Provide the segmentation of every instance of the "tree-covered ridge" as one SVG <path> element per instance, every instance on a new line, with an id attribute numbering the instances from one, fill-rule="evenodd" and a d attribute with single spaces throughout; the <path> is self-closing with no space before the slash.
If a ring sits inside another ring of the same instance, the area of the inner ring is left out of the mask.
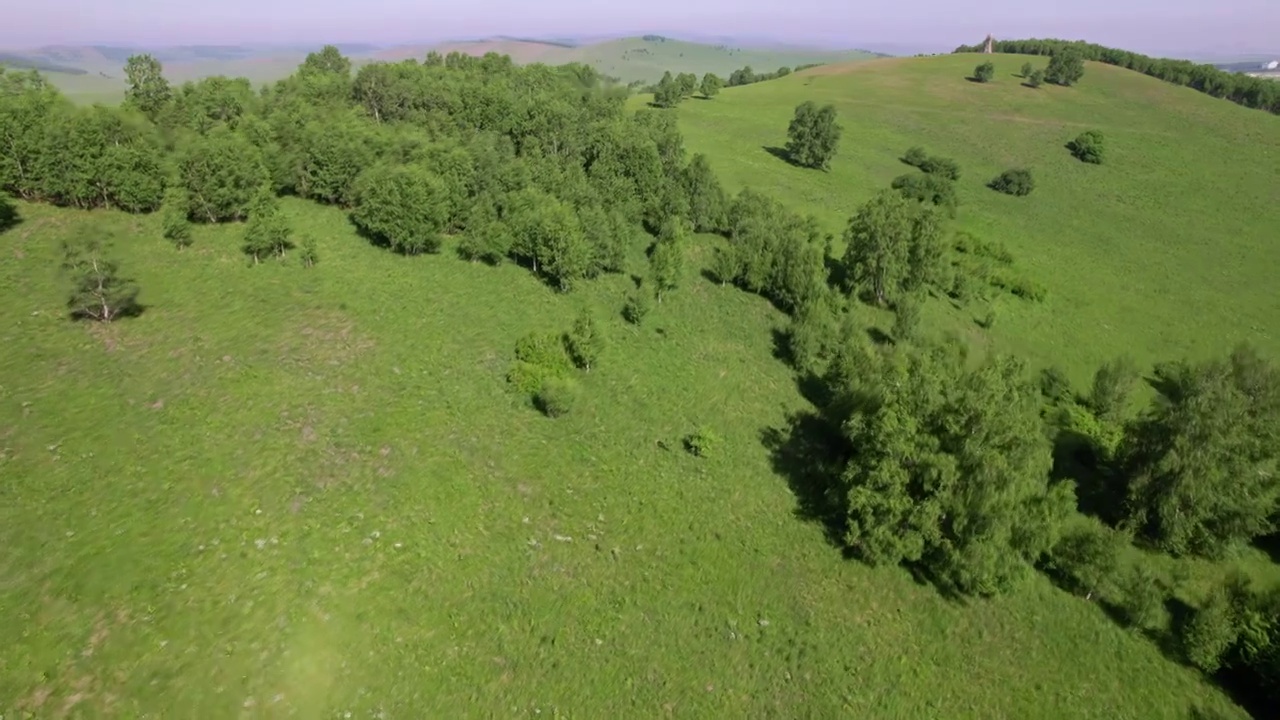
<path id="1" fill-rule="evenodd" d="M 1223 98 L 1244 106 L 1280 114 L 1280 84 L 1270 80 L 1222 70 L 1210 65 L 1183 60 L 1150 57 L 1145 55 L 1086 42 L 1052 39 L 996 40 L 993 45 L 993 52 L 1055 56 L 1067 51 L 1078 53 L 1082 59 L 1101 62 L 1133 70 L 1178 85 L 1189 87 L 1218 98 Z M 978 44 L 955 48 L 954 53 L 974 53 L 983 51 L 983 46 Z"/>

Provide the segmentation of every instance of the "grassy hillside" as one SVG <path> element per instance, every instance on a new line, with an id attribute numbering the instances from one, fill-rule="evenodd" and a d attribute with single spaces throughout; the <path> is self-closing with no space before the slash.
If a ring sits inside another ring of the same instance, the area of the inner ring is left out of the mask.
<path id="1" fill-rule="evenodd" d="M 1280 352 L 1275 326 L 1280 304 L 1269 274 L 1280 258 L 1274 230 L 1280 223 L 1276 169 L 1280 156 L 1280 119 L 1122 69 L 1091 63 L 1078 87 L 1027 89 L 1015 75 L 1026 60 L 1041 68 L 1047 59 L 995 55 L 996 80 L 986 85 L 965 81 L 982 57 L 957 55 L 925 58 L 893 59 L 812 69 L 797 76 L 726 91 L 712 101 L 688 100 L 676 109 L 689 151 L 705 153 L 732 189 L 750 185 L 815 214 L 837 235 L 854 209 L 898 175 L 915 171 L 897 159 L 912 145 L 958 160 L 962 168 L 957 226 L 1010 247 L 1020 267 L 1050 290 L 1042 305 L 1007 298 L 994 328 L 978 341 L 1027 356 L 1042 364 L 1060 364 L 1082 383 L 1102 361 L 1126 352 L 1143 364 L 1176 357 L 1217 355 L 1238 341 L 1250 340 L 1271 354 Z M 830 173 L 791 167 L 769 150 L 783 146 L 793 107 L 806 100 L 835 104 L 845 133 Z M 1001 171 L 1017 165 L 1032 168 L 1037 186 L 1033 195 L 1018 199 L 991 191 L 984 184 Z M 1107 139 L 1107 164 L 1098 167 L 1077 162 L 1063 145 L 1085 129 L 1100 129 Z M 973 328 L 971 314 L 936 303 L 927 310 L 935 327 Z"/>
<path id="2" fill-rule="evenodd" d="M 950 603 L 903 571 L 848 562 L 823 542 L 821 529 L 793 517 L 794 500 L 763 442 L 801 402 L 787 368 L 772 355 L 771 334 L 785 319 L 759 298 L 697 278 L 669 296 L 640 331 L 623 324 L 616 313 L 630 280 L 618 275 L 559 296 L 514 266 L 492 268 L 443 255 L 405 259 L 358 239 L 340 211 L 291 200 L 286 206 L 300 233 L 319 240 L 320 266 L 245 264 L 238 226 L 198 229 L 194 248 L 177 253 L 160 237 L 159 218 L 20 205 L 24 222 L 0 236 L 0 298 L 12 312 L 0 335 L 0 493 L 0 647 L 0 709 L 40 716 L 67 710 L 92 715 L 300 716 L 471 715 L 1009 718 L 1184 718 L 1192 706 L 1237 712 L 1194 672 L 1167 661 L 1149 640 L 1117 629 L 1099 608 L 1036 580 L 1015 595 L 969 604 Z M 529 329 L 559 330 L 582 307 L 603 320 L 611 346 L 588 378 L 582 410 L 554 422 L 540 416 L 504 387 L 512 346 Z M 143 286 L 144 315 L 107 328 L 65 322 L 55 249 L 61 238 L 88 228 L 113 238 L 123 268 Z M 702 461 L 677 450 L 680 437 L 704 422 L 724 436 L 724 452 Z"/>
<path id="3" fill-rule="evenodd" d="M 875 57 L 872 53 L 860 51 L 835 51 L 758 49 L 719 45 L 710 45 L 667 39 L 626 38 L 578 48 L 574 53 L 574 59 L 589 63 L 602 72 L 629 82 L 634 80 L 657 81 L 665 71 L 698 73 L 713 72 L 725 78 L 734 70 L 749 65 L 757 72 L 772 72 L 783 66 L 792 67 L 805 64 L 842 62 Z"/>

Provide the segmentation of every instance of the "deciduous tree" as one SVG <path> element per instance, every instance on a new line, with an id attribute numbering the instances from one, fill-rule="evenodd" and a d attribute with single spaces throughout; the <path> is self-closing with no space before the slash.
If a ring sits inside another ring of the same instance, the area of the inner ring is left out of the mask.
<path id="1" fill-rule="evenodd" d="M 994 64 L 990 62 L 985 62 L 978 65 L 975 69 L 973 75 L 974 79 L 981 83 L 988 83 L 994 78 L 995 72 Z"/>
<path id="2" fill-rule="evenodd" d="M 842 132 L 842 127 L 836 122 L 836 109 L 830 104 L 820 107 L 812 101 L 807 101 L 796 108 L 795 115 L 788 128 L 788 140 L 786 151 L 791 160 L 801 166 L 819 169 L 826 169 L 835 155 Z"/>
<path id="3" fill-rule="evenodd" d="M 1070 46 L 1065 46 L 1053 54 L 1044 73 L 1044 79 L 1049 82 L 1064 86 L 1070 86 L 1080 81 L 1084 74 L 1084 63 L 1083 56 L 1077 48 Z"/>
<path id="4" fill-rule="evenodd" d="M 117 262 L 106 257 L 103 245 L 95 236 L 82 235 L 63 243 L 63 268 L 71 280 L 72 288 L 68 301 L 68 308 L 73 319 L 89 319 L 106 322 L 141 312 L 141 306 L 138 301 L 140 289 L 135 282 L 120 275 Z"/>
<path id="5" fill-rule="evenodd" d="M 255 266 L 263 258 L 273 255 L 283 258 L 286 250 L 293 246 L 290 241 L 291 229 L 279 206 L 279 201 L 269 187 L 263 186 L 257 193 L 253 201 L 245 228 L 243 250 L 253 258 Z"/>
<path id="6" fill-rule="evenodd" d="M 404 254 L 435 253 L 442 243 L 441 235 L 448 218 L 448 190 L 440 179 L 420 165 L 383 165 L 373 166 L 361 174 L 356 182 L 356 201 L 351 213 L 352 221 L 372 239 Z"/>
<path id="7" fill-rule="evenodd" d="M 136 108 L 152 120 L 156 120 L 172 100 L 173 94 L 169 83 L 163 75 L 162 64 L 150 54 L 130 55 L 124 69 L 129 86 L 125 93 L 125 103 Z"/>
<path id="8" fill-rule="evenodd" d="M 1104 144 L 1102 132 L 1095 130 L 1089 130 L 1080 134 L 1068 144 L 1068 148 L 1075 157 L 1083 162 L 1094 164 L 1102 164 L 1104 159 Z"/>
<path id="9" fill-rule="evenodd" d="M 262 161 L 260 150 L 241 135 L 223 127 L 196 139 L 182 151 L 179 163 L 179 175 L 190 201 L 190 216 L 203 221 L 218 222 L 245 218 L 256 191 L 269 181 L 268 172 Z"/>
<path id="10" fill-rule="evenodd" d="M 164 237 L 172 242 L 176 248 L 180 249 L 190 246 L 192 242 L 191 231 L 191 226 L 188 215 L 190 207 L 190 200 L 186 192 L 183 188 L 175 186 L 168 189 L 165 194 L 161 215 L 162 231 Z"/>
<path id="11" fill-rule="evenodd" d="M 716 75 L 712 73 L 705 73 L 701 81 L 700 91 L 703 96 L 709 99 L 715 97 L 724 86 L 724 81 Z"/>
<path id="12" fill-rule="evenodd" d="M 655 296 L 659 303 L 665 293 L 675 289 L 679 286 L 685 265 L 685 232 L 679 219 L 671 218 L 663 227 L 659 237 L 650 254 L 651 275 L 655 291 Z"/>
<path id="13" fill-rule="evenodd" d="M 600 329 L 589 313 L 582 313 L 576 318 L 572 328 L 565 336 L 566 347 L 575 365 L 581 369 L 590 371 L 604 349 L 605 341 Z"/>

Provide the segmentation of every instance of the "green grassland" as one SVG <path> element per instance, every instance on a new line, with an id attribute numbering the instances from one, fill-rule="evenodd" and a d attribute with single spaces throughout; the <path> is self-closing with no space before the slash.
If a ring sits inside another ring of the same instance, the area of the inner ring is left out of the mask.
<path id="1" fill-rule="evenodd" d="M 1280 118 L 1118 68 L 1090 62 L 1079 86 L 1028 88 L 1015 75 L 1025 61 L 1042 68 L 1047 59 L 995 54 L 996 78 L 990 85 L 965 81 L 980 55 L 891 59 L 815 69 L 775 81 L 726 90 L 713 100 L 688 100 L 676 109 L 689 151 L 706 153 L 729 190 L 750 186 L 815 215 L 837 236 L 854 210 L 898 175 L 917 171 L 898 160 L 911 145 L 957 160 L 962 168 L 956 226 L 1009 247 L 1022 271 L 1049 289 L 1044 304 L 1007 299 L 991 332 L 978 339 L 981 344 L 1026 356 L 1041 365 L 1058 364 L 1083 384 L 1101 362 L 1126 352 L 1143 364 L 1166 359 L 1220 355 L 1237 342 L 1249 340 L 1271 355 L 1280 352 L 1275 326 L 1280 304 L 1270 273 L 1280 259 L 1275 229 L 1280 226 L 1276 168 L 1280 158 Z M 767 150 L 783 146 L 793 107 L 806 100 L 834 104 L 845 132 L 830 173 L 792 167 Z M 1102 130 L 1107 140 L 1107 163 L 1099 167 L 1076 161 L 1063 145 L 1087 128 Z M 991 178 L 1010 167 L 1030 167 L 1036 180 L 1036 191 L 1025 199 L 1002 195 L 984 187 Z M 928 308 L 934 328 L 972 328 L 973 307 L 961 312 L 939 302 Z"/>
<path id="2" fill-rule="evenodd" d="M 844 560 L 815 524 L 804 522 L 770 441 L 805 402 L 773 344 L 788 320 L 763 299 L 689 274 L 638 329 L 617 317 L 632 279 L 615 274 L 560 295 L 511 264 L 495 268 L 442 255 L 405 258 L 367 244 L 338 209 L 287 198 L 283 204 L 299 236 L 317 240 L 321 264 L 245 262 L 239 225 L 196 228 L 194 247 L 179 252 L 161 238 L 160 218 L 18 204 L 22 222 L 0 235 L 0 299 L 10 311 L 0 334 L 0 702 L 4 717 L 616 717 L 1187 718 L 1193 710 L 1245 717 L 1220 691 L 1141 634 L 1120 629 L 1099 607 L 1036 577 L 1016 592 L 990 600 L 955 603 L 903 571 Z M 895 157 L 915 143 L 962 163 L 960 225 L 1007 245 L 1050 294 L 1044 304 L 1008 301 L 991 331 L 977 330 L 966 311 L 931 302 L 926 317 L 932 330 L 960 329 L 975 343 L 1062 365 L 1081 381 L 1099 361 L 1126 350 L 1142 361 L 1214 353 L 1246 337 L 1274 354 L 1273 244 L 1277 118 L 1096 64 L 1078 88 L 1026 89 L 1010 76 L 1025 59 L 998 56 L 995 85 L 966 83 L 972 56 L 874 62 L 727 90 L 713 101 L 687 100 L 677 110 L 689 150 L 707 153 L 730 188 L 750 185 L 816 214 L 835 233 L 853 209 L 906 168 Z M 584 403 L 562 419 L 544 419 L 504 383 L 515 341 L 530 330 L 561 331 L 585 308 L 604 325 L 610 347 L 584 380 Z M 124 273 L 140 281 L 144 314 L 106 327 L 67 322 L 57 244 L 82 231 L 110 238 Z M 806 99 L 837 103 L 846 133 L 831 173 L 793 169 L 764 149 L 782 145 L 793 105 Z M 999 170 L 1024 163 L 1037 172 L 1037 192 L 1019 200 L 982 187 Z M 1109 164 L 1084 167 L 1061 148 L 1081 128 L 1107 133 Z M 679 450 L 681 437 L 703 424 L 722 435 L 721 452 L 701 460 Z M 700 237 L 690 257 L 706 265 L 712 238 Z M 629 270 L 646 266 L 637 246 Z"/>
<path id="3" fill-rule="evenodd" d="M 756 73 L 772 72 L 783 66 L 789 67 L 817 63 L 833 63 L 872 58 L 874 54 L 862 51 L 830 51 L 790 49 L 745 48 L 723 45 L 711 45 L 669 39 L 661 40 L 648 40 L 641 38 L 627 38 L 576 48 L 571 58 L 590 64 L 603 73 L 628 82 L 636 80 L 657 81 L 666 70 L 673 73 L 690 72 L 700 75 L 709 71 L 725 78 L 736 69 L 750 65 Z"/>

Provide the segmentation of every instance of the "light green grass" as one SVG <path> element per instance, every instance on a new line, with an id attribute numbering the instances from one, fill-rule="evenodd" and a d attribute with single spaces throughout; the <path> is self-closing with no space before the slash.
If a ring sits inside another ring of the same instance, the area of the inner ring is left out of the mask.
<path id="1" fill-rule="evenodd" d="M 1224 354 L 1234 343 L 1249 340 L 1273 356 L 1280 354 L 1280 299 L 1272 275 L 1279 263 L 1280 118 L 1125 70 L 1090 62 L 1078 87 L 1029 89 L 1013 76 L 1027 60 L 1042 68 L 1044 57 L 952 55 L 926 58 L 892 59 L 817 69 L 793 77 L 727 90 L 712 101 L 689 100 L 676 109 L 689 151 L 706 153 L 731 191 L 747 185 L 772 194 L 797 209 L 814 213 L 838 236 L 855 209 L 899 174 L 917 171 L 897 160 L 910 145 L 958 160 L 962 168 L 957 226 L 1009 247 L 1020 271 L 1049 288 L 1048 301 L 1038 305 L 1006 297 L 992 332 L 978 334 L 970 320 L 985 308 L 956 311 L 941 302 L 930 303 L 925 318 L 936 330 L 959 328 L 983 345 L 1029 357 L 1038 365 L 1059 364 L 1082 384 L 1102 361 L 1126 352 L 1141 363 Z M 764 149 L 783 146 L 794 106 L 806 100 L 835 104 L 845 133 L 829 174 L 790 166 Z M 1063 146 L 1085 129 L 1100 129 L 1106 136 L 1107 164 L 1097 167 L 1076 161 Z M 1007 197 L 984 187 L 996 174 L 1016 165 L 1032 168 L 1037 190 L 1026 198 Z M 996 81 L 985 86 L 964 80 L 984 58 L 996 63 Z"/>
<path id="2" fill-rule="evenodd" d="M 241 227 L 198 228 L 193 249 L 178 252 L 159 237 L 159 218 L 19 205 L 26 221 L 0 236 L 0 296 L 8 315 L 0 333 L 0 714 L 99 717 L 546 717 L 1185 718 L 1193 705 L 1240 714 L 1193 671 L 1166 660 L 1148 639 L 1118 629 L 1095 605 L 1056 590 L 1039 577 L 1013 596 L 953 605 L 897 568 L 875 569 L 841 559 L 815 527 L 794 518 L 795 499 L 771 464 L 760 435 L 802 404 L 788 369 L 772 356 L 771 333 L 786 320 L 757 297 L 691 277 L 635 330 L 616 317 L 631 281 L 614 275 L 559 296 L 513 265 L 493 269 L 445 255 L 405 259 L 358 240 L 340 211 L 286 199 L 299 233 L 318 240 L 321 264 L 249 267 L 238 250 Z M 595 311 L 611 339 L 573 415 L 548 421 L 509 392 L 503 379 L 515 340 L 528 331 L 564 330 L 583 307 Z M 146 313 L 106 328 L 63 319 L 64 290 L 55 271 L 57 242 L 85 227 L 113 237 L 123 269 L 141 282 Z M 724 438 L 716 457 L 697 460 L 677 449 L 680 437 L 705 424 Z"/>
<path id="3" fill-rule="evenodd" d="M 756 73 L 773 72 L 780 68 L 815 63 L 835 63 L 871 58 L 874 54 L 861 51 L 832 51 L 793 49 L 773 49 L 704 44 L 673 40 L 652 41 L 639 38 L 627 38 L 590 45 L 572 51 L 572 59 L 587 62 L 602 72 L 626 82 L 637 80 L 656 81 L 667 71 L 674 73 L 691 72 L 700 75 L 711 71 L 727 80 L 730 73 L 749 64 Z"/>

